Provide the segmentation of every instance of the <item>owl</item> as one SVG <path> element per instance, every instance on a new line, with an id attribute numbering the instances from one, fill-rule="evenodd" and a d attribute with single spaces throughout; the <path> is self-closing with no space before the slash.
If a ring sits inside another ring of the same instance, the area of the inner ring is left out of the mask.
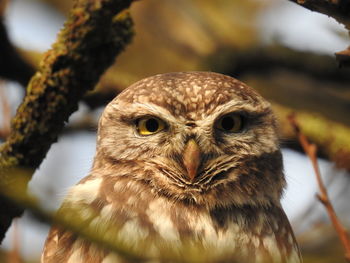
<path id="1" fill-rule="evenodd" d="M 250 87 L 232 77 L 210 72 L 180 72 L 157 75 L 137 82 L 126 89 L 107 105 L 99 122 L 96 153 L 90 174 L 69 191 L 58 213 L 67 220 L 81 220 L 83 228 L 103 239 L 105 244 L 116 244 L 144 258 L 144 262 L 194 262 L 295 263 L 302 262 L 292 229 L 280 203 L 285 183 L 276 121 L 269 103 Z M 116 252 L 82 237 L 60 226 L 53 226 L 47 239 L 42 256 L 42 263 L 67 262 L 71 263 L 88 262 L 105 263 L 140 262 L 126 258 Z"/>

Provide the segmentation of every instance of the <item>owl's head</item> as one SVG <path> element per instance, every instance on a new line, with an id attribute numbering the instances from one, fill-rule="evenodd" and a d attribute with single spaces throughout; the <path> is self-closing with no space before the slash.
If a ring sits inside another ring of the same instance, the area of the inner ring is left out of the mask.
<path id="1" fill-rule="evenodd" d="M 163 195 L 171 199 L 210 207 L 232 205 L 242 206 L 247 205 L 278 205 L 285 182 L 282 169 L 282 161 L 279 145 L 275 119 L 271 110 L 270 104 L 251 88 L 236 79 L 220 74 L 209 72 L 182 72 L 158 75 L 144 79 L 128 87 L 107 106 L 100 120 L 97 148 L 97 155 L 93 169 L 99 169 L 103 166 L 119 164 L 112 176 L 127 176 L 134 180 L 147 183 L 154 193 Z"/>

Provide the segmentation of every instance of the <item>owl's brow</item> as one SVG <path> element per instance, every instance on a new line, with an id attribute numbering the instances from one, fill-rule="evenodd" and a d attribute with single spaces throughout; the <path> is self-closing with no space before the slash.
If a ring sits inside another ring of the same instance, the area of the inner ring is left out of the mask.
<path id="1" fill-rule="evenodd" d="M 173 117 L 172 113 L 166 109 L 152 103 L 135 103 L 133 108 L 132 111 L 128 112 L 124 114 L 120 115 L 120 120 L 123 122 L 127 123 L 131 123 L 140 118 L 144 116 L 154 116 L 158 117 L 167 116 L 167 119 L 171 119 L 172 121 L 176 121 L 175 117 Z"/>
<path id="2" fill-rule="evenodd" d="M 216 109 L 215 112 L 216 117 L 224 115 L 230 113 L 235 113 L 240 114 L 248 116 L 246 117 L 257 118 L 262 117 L 271 113 L 272 111 L 269 103 L 267 102 L 262 105 L 258 107 L 252 105 L 252 104 L 233 101 L 232 101 L 217 107 L 217 111 Z"/>

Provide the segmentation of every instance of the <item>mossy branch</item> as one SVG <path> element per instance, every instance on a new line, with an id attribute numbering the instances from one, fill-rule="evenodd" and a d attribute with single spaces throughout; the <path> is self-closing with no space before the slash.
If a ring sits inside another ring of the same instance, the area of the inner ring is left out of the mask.
<path id="1" fill-rule="evenodd" d="M 26 95 L 11 124 L 11 133 L 4 144 L 0 148 L 0 186 L 4 189 L 11 189 L 17 182 L 7 175 L 7 171 L 19 166 L 28 167 L 35 169 L 39 166 L 53 142 L 55 142 L 69 117 L 78 107 L 78 103 L 86 91 L 92 89 L 98 81 L 100 76 L 114 61 L 116 55 L 120 53 L 130 41 L 133 34 L 131 29 L 132 21 L 126 10 L 130 5 L 132 1 L 118 0 L 76 0 L 67 20 L 51 50 L 46 52 L 37 72 L 28 84 Z M 0 239 L 1 241 L 13 218 L 20 215 L 23 210 L 17 207 L 7 199 L 3 197 L 0 201 Z"/>
<path id="2" fill-rule="evenodd" d="M 66 215 L 61 213 L 52 213 L 42 209 L 34 197 L 26 192 L 28 179 L 35 170 L 32 169 L 15 168 L 8 172 L 9 176 L 16 181 L 16 185 L 8 189 L 2 189 L 2 195 L 18 206 L 28 210 L 31 213 L 38 219 L 43 222 L 56 225 L 72 232 L 76 234 L 80 237 L 104 248 L 108 248 L 112 251 L 117 252 L 120 256 L 133 262 L 142 262 L 146 260 L 138 255 L 128 247 L 120 242 L 116 242 L 112 243 L 102 237 L 104 236 L 89 228 L 86 220 L 79 217 L 79 213 L 72 208 L 66 211 Z"/>
<path id="3" fill-rule="evenodd" d="M 344 124 L 350 127 L 350 121 L 347 114 L 349 102 L 349 97 L 345 92 L 350 81 L 350 68 L 345 68 L 339 69 L 335 60 L 330 56 L 302 51 L 298 51 L 279 45 L 270 45 L 272 46 L 257 47 L 242 51 L 231 49 L 221 49 L 206 60 L 209 68 L 215 71 L 238 78 L 257 90 L 262 95 L 269 100 L 274 101 L 287 107 L 306 110 L 312 112 L 318 112 L 328 118 Z"/>
<path id="4" fill-rule="evenodd" d="M 91 227 L 91 221 L 100 215 L 92 212 L 88 218 L 82 215 L 80 206 L 75 207 L 67 205 L 62 207 L 58 212 L 53 214 L 43 209 L 38 203 L 34 197 L 26 192 L 27 179 L 32 173 L 33 169 L 26 169 L 20 168 L 18 169 L 13 169 L 9 172 L 12 178 L 16 179 L 17 185 L 10 189 L 4 189 L 2 193 L 7 198 L 19 206 L 25 208 L 41 221 L 51 224 L 75 234 L 80 238 L 89 242 L 103 249 L 116 253 L 127 262 L 139 263 L 148 262 L 196 263 L 211 262 L 228 262 L 232 263 L 243 262 L 235 258 L 240 256 L 224 252 L 216 253 L 215 246 L 212 247 L 208 244 L 205 248 L 199 240 L 196 241 L 193 237 L 185 238 L 181 240 L 181 247 L 177 242 L 173 243 L 167 243 L 160 237 L 150 234 L 147 239 L 139 239 L 135 242 L 127 242 L 121 238 L 117 238 L 121 226 L 115 223 L 111 224 L 102 220 L 99 228 Z M 156 253 L 152 252 L 153 245 L 160 250 Z M 131 239 L 139 237 L 131 235 L 135 233 L 130 233 Z"/>
<path id="5" fill-rule="evenodd" d="M 297 111 L 278 104 L 272 104 L 280 124 L 282 137 L 282 141 L 297 140 L 295 133 L 289 124 L 287 117 L 294 112 L 294 117 L 298 123 L 303 132 L 306 137 L 317 145 L 318 149 L 322 151 L 322 155 L 333 161 L 338 167 L 350 171 L 350 129 L 349 127 L 330 120 L 318 114 L 299 110 Z"/>

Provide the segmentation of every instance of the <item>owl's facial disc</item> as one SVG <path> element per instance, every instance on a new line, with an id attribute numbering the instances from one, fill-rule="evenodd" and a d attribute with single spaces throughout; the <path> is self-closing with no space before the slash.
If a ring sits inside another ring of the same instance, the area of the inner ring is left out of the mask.
<path id="1" fill-rule="evenodd" d="M 106 164 L 125 168 L 115 173 L 149 184 L 152 190 L 171 198 L 213 206 L 231 204 L 241 205 L 250 204 L 267 204 L 273 201 L 278 202 L 284 185 L 283 167 L 277 133 L 276 121 L 271 111 L 270 104 L 252 89 L 243 83 L 224 75 L 208 72 L 191 72 L 187 73 L 172 73 L 154 76 L 137 82 L 125 90 L 107 106 L 99 123 L 98 152 L 93 169 L 105 171 Z"/>

